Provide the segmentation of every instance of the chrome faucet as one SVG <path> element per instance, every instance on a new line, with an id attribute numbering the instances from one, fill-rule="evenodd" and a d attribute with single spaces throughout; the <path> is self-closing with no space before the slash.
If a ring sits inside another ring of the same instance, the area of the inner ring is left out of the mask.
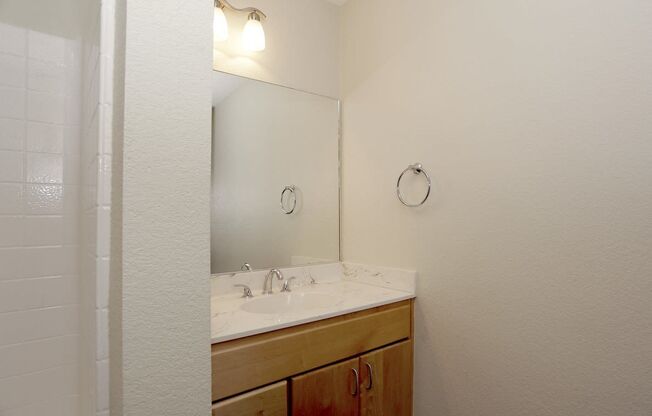
<path id="1" fill-rule="evenodd" d="M 273 287 L 273 277 L 276 276 L 277 280 L 284 280 L 284 278 L 282 272 L 278 269 L 275 268 L 270 270 L 270 272 L 266 275 L 263 286 L 263 294 L 273 294 L 272 285 Z"/>
<path id="2" fill-rule="evenodd" d="M 241 271 L 252 271 L 253 269 L 249 263 L 244 263 L 241 268 Z"/>

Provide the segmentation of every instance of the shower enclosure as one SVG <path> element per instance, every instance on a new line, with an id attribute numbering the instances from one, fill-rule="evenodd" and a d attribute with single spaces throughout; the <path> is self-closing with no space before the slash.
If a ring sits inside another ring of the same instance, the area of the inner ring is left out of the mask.
<path id="1" fill-rule="evenodd" d="M 114 0 L 66 0 L 42 1 L 6 0 L 0 3 L 0 415 L 108 415 L 108 281 L 111 157 L 111 146 Z"/>

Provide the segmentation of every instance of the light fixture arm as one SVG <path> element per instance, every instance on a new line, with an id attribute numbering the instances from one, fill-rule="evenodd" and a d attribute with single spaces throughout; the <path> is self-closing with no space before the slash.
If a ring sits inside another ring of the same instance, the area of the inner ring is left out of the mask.
<path id="1" fill-rule="evenodd" d="M 253 13 L 262 16 L 263 18 L 267 18 L 266 14 L 259 9 L 253 7 L 237 8 L 230 4 L 228 0 L 214 0 L 215 7 L 224 8 L 237 12 L 248 13 Z"/>

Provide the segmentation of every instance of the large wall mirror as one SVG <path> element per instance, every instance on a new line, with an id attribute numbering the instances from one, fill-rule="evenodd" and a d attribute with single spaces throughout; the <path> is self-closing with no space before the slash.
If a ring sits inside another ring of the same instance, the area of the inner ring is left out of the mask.
<path id="1" fill-rule="evenodd" d="M 339 260 L 339 102 L 334 99 L 271 84 L 213 71 L 212 187 L 211 192 L 211 270 L 213 274 L 244 270 L 249 265 L 254 270 Z"/>

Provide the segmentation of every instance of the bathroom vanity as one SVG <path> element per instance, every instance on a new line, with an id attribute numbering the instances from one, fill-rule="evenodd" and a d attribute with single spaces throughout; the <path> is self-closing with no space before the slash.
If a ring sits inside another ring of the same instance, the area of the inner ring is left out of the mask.
<path id="1" fill-rule="evenodd" d="M 212 380 L 213 416 L 342 415 L 412 415 L 412 385 L 414 273 L 392 269 L 372 270 L 364 266 L 336 263 L 331 264 L 282 269 L 285 278 L 293 277 L 294 289 L 290 292 L 242 298 L 240 292 L 220 294 L 238 280 L 247 286 L 262 287 L 264 272 L 242 273 L 216 277 L 214 283 L 213 311 Z M 309 298 L 310 302 L 303 304 L 302 298 Z M 320 304 L 318 299 L 330 299 Z"/>
<path id="2" fill-rule="evenodd" d="M 413 301 L 416 273 L 340 262 L 339 208 L 340 178 L 339 102 L 331 98 L 222 73 L 213 72 L 213 96 L 211 252 L 212 416 L 407 416 L 412 414 Z"/>

